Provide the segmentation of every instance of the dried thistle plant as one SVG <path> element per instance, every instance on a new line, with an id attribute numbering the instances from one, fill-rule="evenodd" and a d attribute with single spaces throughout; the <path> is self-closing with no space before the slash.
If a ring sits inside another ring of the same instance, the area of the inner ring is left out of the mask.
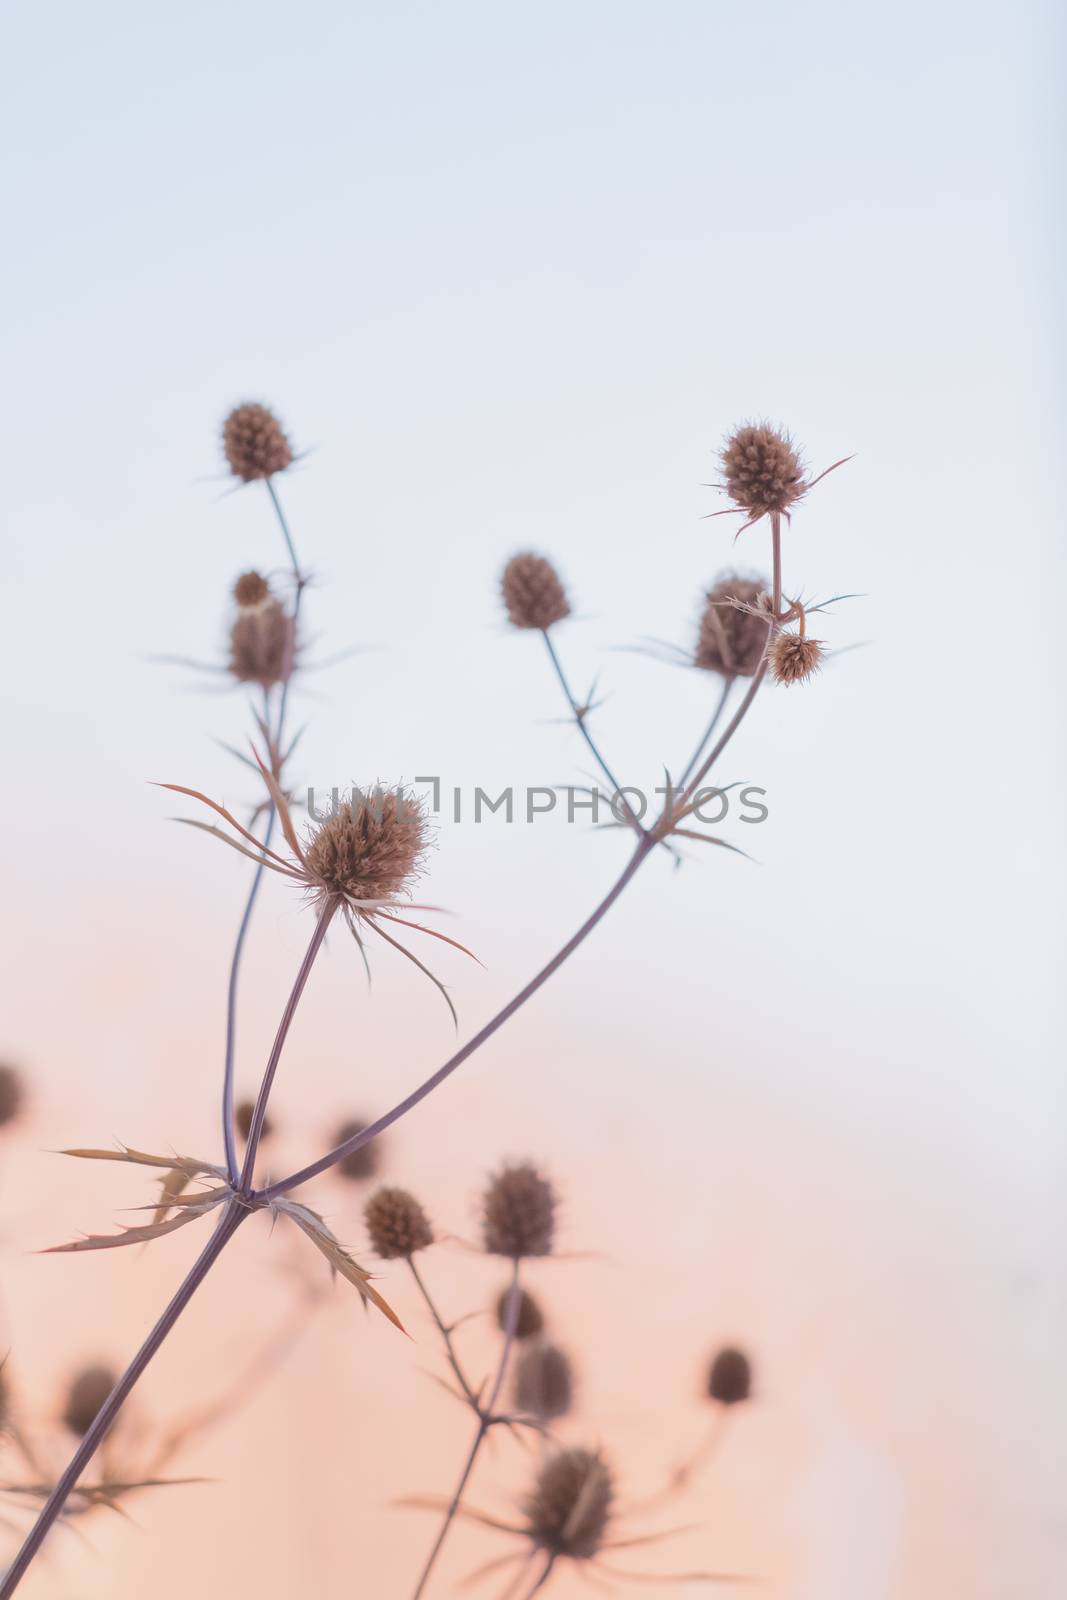
<path id="1" fill-rule="evenodd" d="M 300 836 L 286 773 L 294 745 L 288 721 L 291 686 L 302 670 L 298 647 L 306 581 L 274 480 L 295 460 L 292 444 L 271 410 L 249 402 L 232 410 L 223 427 L 223 447 L 229 470 L 243 484 L 262 483 L 276 517 L 291 569 L 292 599 L 288 605 L 257 572 L 245 572 L 235 584 L 229 672 L 263 695 L 250 731 L 251 754 L 234 751 L 265 787 L 247 827 L 219 803 L 185 784 L 163 785 L 208 807 L 219 821 L 180 818 L 223 841 L 255 865 L 229 966 L 222 1074 L 222 1160 L 89 1148 L 69 1152 L 84 1159 L 127 1162 L 155 1172 L 159 1188 L 146 1221 L 109 1236 L 89 1235 L 61 1249 L 83 1251 L 147 1242 L 211 1215 L 215 1229 L 158 1322 L 97 1411 L 0 1585 L 0 1600 L 12 1596 L 117 1417 L 129 1393 L 240 1226 L 257 1211 L 288 1218 L 361 1297 L 399 1326 L 399 1318 L 320 1214 L 291 1196 L 293 1191 L 330 1169 L 354 1162 L 387 1128 L 416 1108 L 512 1017 L 589 937 L 645 863 L 664 847 L 676 855 L 683 840 L 734 847 L 694 825 L 701 787 L 747 716 L 768 674 L 788 683 L 810 675 L 818 645 L 804 638 L 804 608 L 784 598 L 782 528 L 822 476 L 810 478 L 789 435 L 762 423 L 747 424 L 729 437 L 722 453 L 724 487 L 746 529 L 766 517 L 770 524 L 771 579 L 755 598 L 723 593 L 720 602 L 737 615 L 704 613 L 694 662 L 724 679 L 712 719 L 678 783 L 668 782 L 661 813 L 647 824 L 623 790 L 589 726 L 596 704 L 593 690 L 580 701 L 569 685 L 554 636 L 572 612 L 566 592 L 548 558 L 522 553 L 507 565 L 502 582 L 505 610 L 517 631 L 540 634 L 576 728 L 618 801 L 617 825 L 632 834 L 632 853 L 613 884 L 572 936 L 494 1016 L 392 1108 L 367 1126 L 355 1126 L 329 1150 L 295 1171 L 257 1187 L 254 1174 L 273 1086 L 292 1021 L 332 921 L 342 916 L 365 960 L 368 934 L 391 944 L 435 983 L 456 1015 L 445 986 L 395 933 L 414 930 L 471 955 L 456 941 L 407 915 L 437 909 L 409 898 L 426 861 L 426 816 L 400 785 L 380 785 L 347 796 L 346 807 Z M 269 873 L 300 889 L 315 912 L 314 930 L 284 1006 L 247 1124 L 243 1157 L 238 1156 L 235 1106 L 236 1024 L 241 956 L 261 886 Z M 511 1167 L 497 1174 L 487 1191 L 483 1213 L 485 1249 L 512 1260 L 500 1363 L 487 1392 L 472 1385 L 457 1356 L 451 1327 L 435 1314 L 461 1394 L 479 1419 L 468 1470 L 493 1425 L 519 1323 L 522 1263 L 552 1250 L 555 1211 L 552 1188 L 534 1168 Z M 389 1232 L 380 1213 L 378 1243 L 405 1261 L 418 1284 L 415 1242 L 433 1231 L 428 1221 L 403 1233 L 395 1210 Z M 529 1523 L 522 1530 L 547 1562 L 535 1586 L 542 1587 L 563 1550 L 536 1543 Z M 732 686 L 742 680 L 746 689 L 721 734 L 718 730 Z M 441 1536 L 458 1512 L 461 1485 Z M 273 847 L 277 826 L 285 847 Z M 795 620 L 798 633 L 782 633 Z"/>

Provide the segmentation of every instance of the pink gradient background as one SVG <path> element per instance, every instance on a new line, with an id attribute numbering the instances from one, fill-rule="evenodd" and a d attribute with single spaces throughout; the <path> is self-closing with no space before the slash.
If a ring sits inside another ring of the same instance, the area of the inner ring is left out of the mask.
<path id="1" fill-rule="evenodd" d="M 809 692 L 763 695 L 722 773 L 768 789 L 769 822 L 726 831 L 759 859 L 652 860 L 590 943 L 518 1019 L 386 1142 L 384 1172 L 421 1194 L 442 1232 L 473 1240 L 483 1175 L 508 1154 L 543 1161 L 565 1195 L 564 1258 L 530 1270 L 582 1380 L 566 1439 L 602 1442 L 636 1500 L 703 1434 L 700 1376 L 710 1348 L 730 1338 L 752 1350 L 760 1390 L 693 1491 L 661 1520 L 696 1528 L 627 1560 L 636 1572 L 718 1567 L 753 1574 L 770 1600 L 1052 1600 L 1066 1578 L 1062 1100 L 1058 1055 L 1058 659 L 1043 607 L 1059 576 L 1054 524 L 1047 80 L 1055 20 L 1044 6 L 896 7 L 891 24 L 824 1 L 814 6 L 540 9 L 309 6 L 298 27 L 281 7 L 189 8 L 180 23 L 112 2 L 92 21 L 68 6 L 59 54 L 42 16 L 20 15 L 5 182 L 23 249 L 2 267 L 19 321 L 7 428 L 0 1055 L 19 1063 L 33 1091 L 28 1118 L 2 1145 L 0 1334 L 26 1420 L 44 1426 L 72 1364 L 131 1352 L 193 1256 L 195 1229 L 141 1251 L 78 1259 L 30 1254 L 81 1229 L 103 1230 L 146 1193 L 138 1175 L 47 1154 L 73 1142 L 216 1153 L 225 963 L 247 878 L 238 857 L 164 820 L 176 808 L 145 780 L 185 781 L 242 806 L 251 790 L 213 739 L 242 737 L 243 703 L 147 656 L 218 651 L 231 576 L 282 557 L 264 495 L 222 495 L 213 430 L 235 398 L 262 394 L 314 453 L 281 487 L 315 583 L 307 609 L 320 656 L 359 643 L 367 652 L 305 682 L 301 780 L 321 785 L 432 773 L 467 790 L 582 780 L 586 764 L 534 641 L 505 633 L 494 590 L 503 557 L 531 543 L 557 555 L 577 602 L 559 643 L 580 687 L 603 672 L 598 733 L 629 781 L 652 785 L 687 752 L 707 711 L 707 683 L 619 648 L 645 636 L 687 640 L 701 587 L 727 562 L 766 563 L 765 535 L 707 521 L 715 442 L 737 418 L 770 410 L 794 427 L 815 467 L 856 451 L 794 519 L 785 576 L 808 595 L 858 591 L 820 630 L 844 652 Z M 404 1341 L 338 1285 L 267 1392 L 180 1459 L 212 1482 L 155 1494 L 52 1545 L 23 1592 L 45 1597 L 408 1594 L 433 1522 L 395 1499 L 445 1489 L 459 1467 L 469 1421 L 427 1376 L 441 1361 L 403 1273 L 384 1278 L 416 1341 Z M 466 1036 L 572 931 L 621 867 L 623 841 L 554 819 L 526 825 L 444 823 L 426 887 L 488 969 L 441 956 Z M 309 1160 L 341 1116 L 384 1109 L 450 1051 L 449 1022 L 436 996 L 387 953 L 369 997 L 351 944 L 334 936 L 311 984 L 278 1079 L 276 1166 Z M 227 1389 L 290 1303 L 297 1241 L 248 1224 L 134 1397 L 135 1426 Z M 242 1088 L 251 1088 L 311 924 L 280 883 L 268 886 L 248 955 L 240 1035 Z M 452 1315 L 487 1305 L 503 1273 L 456 1242 L 437 1248 L 426 1269 Z M 514 1444 L 495 1441 L 470 1500 L 504 1514 L 527 1474 Z M 358 1252 L 362 1193 L 325 1178 L 306 1193 Z M 440 1593 L 507 1543 L 465 1527 L 450 1542 Z M 492 1356 L 485 1323 L 463 1331 L 476 1365 Z M 548 1592 L 585 1593 L 569 1572 Z"/>

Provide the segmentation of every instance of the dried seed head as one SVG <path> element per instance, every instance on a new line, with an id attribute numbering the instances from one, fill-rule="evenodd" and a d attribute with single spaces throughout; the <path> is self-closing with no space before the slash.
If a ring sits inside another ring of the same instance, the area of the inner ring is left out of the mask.
<path id="1" fill-rule="evenodd" d="M 516 1363 L 515 1380 L 515 1396 L 518 1409 L 546 1423 L 563 1417 L 572 1409 L 574 1394 L 573 1372 L 569 1359 L 559 1347 L 545 1340 L 538 1339 L 523 1346 Z"/>
<path id="2" fill-rule="evenodd" d="M 529 552 L 516 554 L 506 565 L 501 580 L 503 598 L 510 622 L 517 628 L 545 630 L 570 614 L 570 606 L 561 581 L 552 563 L 545 558 Z"/>
<path id="3" fill-rule="evenodd" d="M 557 1200 L 553 1186 L 531 1163 L 520 1163 L 506 1166 L 490 1180 L 483 1199 L 483 1235 L 486 1252 L 515 1259 L 548 1255 L 552 1251 Z"/>
<path id="4" fill-rule="evenodd" d="M 710 1398 L 725 1406 L 741 1403 L 749 1399 L 751 1391 L 752 1372 L 749 1359 L 740 1349 L 725 1346 L 717 1352 L 710 1363 L 707 1380 L 707 1392 Z"/>
<path id="5" fill-rule="evenodd" d="M 513 1337 L 522 1340 L 539 1335 L 544 1329 L 544 1317 L 539 1304 L 529 1292 L 520 1287 L 518 1294 L 518 1308 Z M 506 1332 L 511 1289 L 505 1288 L 498 1297 L 495 1310 L 496 1320 L 501 1332 Z"/>
<path id="6" fill-rule="evenodd" d="M 806 492 L 807 486 L 804 468 L 794 444 L 788 435 L 765 424 L 751 424 L 740 427 L 726 441 L 721 456 L 726 493 L 755 520 L 769 513 L 783 513 Z"/>
<path id="7" fill-rule="evenodd" d="M 707 592 L 694 657 L 694 664 L 703 670 L 717 672 L 727 676 L 752 676 L 759 665 L 767 639 L 771 600 L 766 582 L 757 578 L 747 578 L 734 574 L 723 574 Z M 740 607 L 758 606 L 767 612 L 767 620 Z"/>
<path id="8" fill-rule="evenodd" d="M 238 1132 L 243 1140 L 247 1140 L 251 1127 L 256 1102 L 250 1099 L 246 1099 L 239 1102 L 235 1108 L 235 1121 Z M 261 1132 L 261 1140 L 268 1138 L 273 1131 L 274 1123 L 268 1114 L 264 1119 Z"/>
<path id="9" fill-rule="evenodd" d="M 602 1546 L 611 1517 L 614 1494 L 613 1476 L 599 1453 L 579 1447 L 558 1452 L 547 1459 L 539 1471 L 534 1488 L 524 1505 L 528 1536 L 534 1544 L 555 1556 L 581 1560 L 593 1559 Z"/>
<path id="10" fill-rule="evenodd" d="M 229 671 L 238 682 L 258 684 L 268 689 L 285 680 L 291 673 L 294 659 L 293 624 L 282 603 L 277 598 L 270 598 L 255 607 L 240 609 L 231 627 Z"/>
<path id="11" fill-rule="evenodd" d="M 223 427 L 223 450 L 232 473 L 245 482 L 269 477 L 288 468 L 293 459 L 290 442 L 274 414 L 264 405 L 250 402 L 238 405 L 228 414 Z"/>
<path id="12" fill-rule="evenodd" d="M 382 1187 L 371 1196 L 364 1209 L 364 1216 L 373 1249 L 382 1259 L 408 1258 L 418 1251 L 428 1248 L 433 1242 L 433 1230 L 423 1207 L 408 1191 L 397 1187 Z"/>
<path id="13" fill-rule="evenodd" d="M 354 1152 L 346 1156 L 335 1165 L 339 1175 L 351 1181 L 361 1181 L 372 1177 L 377 1173 L 380 1163 L 380 1140 L 376 1139 L 361 1146 Z M 360 1119 L 351 1119 L 342 1123 L 335 1133 L 332 1144 L 338 1145 L 364 1131 L 368 1124 Z"/>
<path id="14" fill-rule="evenodd" d="M 821 641 L 789 632 L 781 632 L 771 646 L 770 659 L 773 678 L 778 684 L 788 685 L 804 681 L 818 671 L 824 654 Z"/>
<path id="15" fill-rule="evenodd" d="M 346 896 L 355 901 L 388 903 L 410 888 L 419 873 L 429 841 L 429 829 L 422 803 L 401 787 L 386 789 L 377 786 L 368 792 L 351 791 L 338 806 L 334 814 L 319 826 L 305 851 L 308 876 L 326 894 Z"/>
<path id="16" fill-rule="evenodd" d="M 72 1380 L 62 1417 L 63 1422 L 70 1431 L 79 1436 L 85 1435 L 118 1379 L 112 1370 L 102 1365 L 92 1365 L 81 1370 Z"/>
<path id="17" fill-rule="evenodd" d="M 22 1107 L 24 1099 L 24 1092 L 21 1077 L 14 1067 L 3 1062 L 0 1066 L 0 1128 L 14 1121 Z"/>
<path id="18" fill-rule="evenodd" d="M 235 581 L 232 592 L 234 600 L 239 608 L 245 609 L 258 607 L 270 598 L 271 594 L 269 583 L 261 574 L 253 569 L 240 575 Z"/>

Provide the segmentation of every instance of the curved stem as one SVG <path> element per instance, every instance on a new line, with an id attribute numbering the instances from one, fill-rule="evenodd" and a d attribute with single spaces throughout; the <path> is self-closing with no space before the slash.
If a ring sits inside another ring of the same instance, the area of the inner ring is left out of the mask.
<path id="1" fill-rule="evenodd" d="M 579 731 L 599 768 L 613 788 L 614 795 L 620 798 L 628 821 L 638 834 L 643 834 L 645 830 L 622 790 L 621 786 L 586 726 L 588 708 L 580 706 L 572 692 L 561 663 L 548 631 L 543 629 L 542 634 L 550 659 Z"/>
<path id="2" fill-rule="evenodd" d="M 444 1321 L 416 1265 L 413 1256 L 408 1256 L 407 1264 L 426 1305 L 442 1338 L 449 1364 L 462 1390 L 466 1400 L 474 1409 L 478 1409 L 478 1401 L 459 1360 L 452 1337 L 452 1330 Z"/>
<path id="3" fill-rule="evenodd" d="M 478 1414 L 478 1427 L 441 1526 L 424 1566 L 412 1598 L 418 1600 L 424 1595 L 438 1557 L 459 1509 L 463 1493 L 469 1480 L 483 1443 L 493 1423 L 495 1410 L 505 1379 L 515 1335 L 519 1312 L 519 1262 L 516 1258 L 513 1264 L 505 1316 L 505 1327 L 503 1345 L 494 1381 L 487 1404 L 483 1407 L 478 1401 L 473 1402 Z"/>
<path id="4" fill-rule="evenodd" d="M 237 999 L 240 965 L 244 947 L 266 866 L 262 860 L 256 866 L 234 945 L 227 985 L 226 1031 L 222 1101 L 222 1124 L 226 1166 L 231 1184 L 236 1184 L 241 1173 L 236 1144 L 234 1111 L 235 1087 Z M 291 564 L 296 587 L 292 618 L 290 651 L 295 649 L 303 591 L 306 582 L 301 571 L 289 527 L 272 479 L 264 480 L 281 529 Z M 290 658 L 283 680 L 274 735 L 280 763 L 293 663 Z M 268 805 L 263 843 L 265 848 L 270 846 L 276 823 L 276 813 L 273 804 Z M 270 724 L 269 699 L 266 708 L 266 722 Z"/>
<path id="5" fill-rule="evenodd" d="M 678 787 L 683 792 L 692 773 L 713 735 L 723 713 L 735 680 L 734 675 L 728 675 L 724 680 L 720 696 L 703 735 L 679 781 Z"/>
<path id="6" fill-rule="evenodd" d="M 234 1199 L 227 1204 L 210 1239 L 156 1324 L 100 1409 L 42 1509 L 18 1554 L 0 1584 L 0 1600 L 10 1600 L 96 1451 L 114 1423 L 125 1400 L 182 1314 L 197 1289 L 246 1215 L 247 1209 Z"/>
<path id="7" fill-rule="evenodd" d="M 271 1092 L 284 1045 L 299 1002 L 317 956 L 339 903 L 337 896 L 331 896 L 322 904 L 314 931 L 283 1012 L 263 1077 L 250 1124 L 240 1182 L 240 1194 L 247 1199 L 251 1192 L 255 1162 Z"/>
<path id="8" fill-rule="evenodd" d="M 556 1558 L 554 1554 L 550 1554 L 542 1571 L 523 1599 L 530 1600 L 547 1584 L 555 1565 Z"/>

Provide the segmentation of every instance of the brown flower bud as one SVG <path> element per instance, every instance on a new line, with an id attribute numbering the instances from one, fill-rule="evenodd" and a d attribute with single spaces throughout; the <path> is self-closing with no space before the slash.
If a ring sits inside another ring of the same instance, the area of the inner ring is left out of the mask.
<path id="1" fill-rule="evenodd" d="M 771 645 L 770 658 L 773 679 L 779 684 L 788 685 L 805 681 L 818 671 L 824 654 L 821 641 L 790 632 L 781 632 Z"/>
<path id="2" fill-rule="evenodd" d="M 62 1417 L 63 1422 L 70 1431 L 80 1437 L 85 1435 L 117 1382 L 116 1374 L 105 1365 L 92 1365 L 81 1370 L 72 1380 Z"/>
<path id="3" fill-rule="evenodd" d="M 515 1378 L 515 1396 L 518 1409 L 546 1423 L 565 1416 L 573 1407 L 573 1373 L 569 1359 L 559 1347 L 545 1340 L 537 1339 L 522 1346 L 516 1363 Z"/>
<path id="4" fill-rule="evenodd" d="M 21 1076 L 13 1066 L 3 1063 L 0 1067 L 0 1127 L 6 1126 L 15 1120 L 22 1107 L 24 1100 L 24 1092 Z"/>
<path id="5" fill-rule="evenodd" d="M 371 902 L 393 900 L 416 880 L 429 842 L 429 827 L 424 809 L 415 796 L 402 788 L 386 789 L 377 787 L 364 793 L 354 791 L 339 804 L 333 814 L 318 827 L 304 854 L 309 877 L 324 893 L 347 896 L 356 901 Z"/>
<path id="6" fill-rule="evenodd" d="M 545 630 L 570 614 L 570 606 L 560 578 L 551 562 L 533 553 L 526 552 L 515 555 L 506 565 L 501 582 L 503 598 L 510 622 L 517 628 Z"/>
<path id="7" fill-rule="evenodd" d="M 722 1405 L 731 1406 L 748 1400 L 751 1392 L 752 1373 L 749 1359 L 740 1349 L 725 1346 L 717 1352 L 710 1363 L 707 1380 L 707 1392 L 709 1397 Z"/>
<path id="8" fill-rule="evenodd" d="M 376 1139 L 365 1144 L 336 1163 L 336 1170 L 340 1176 L 351 1181 L 361 1181 L 372 1177 L 377 1173 L 380 1163 L 380 1140 Z M 351 1119 L 343 1122 L 336 1130 L 332 1142 L 335 1147 L 360 1133 L 370 1124 L 360 1119 Z"/>
<path id="9" fill-rule="evenodd" d="M 241 1138 L 246 1141 L 250 1131 L 256 1103 L 250 1099 L 244 1099 L 235 1106 L 235 1123 Z M 272 1134 L 274 1127 L 273 1121 L 269 1114 L 264 1119 L 261 1132 L 261 1141 L 267 1138 Z"/>
<path id="10" fill-rule="evenodd" d="M 544 1328 L 544 1317 L 539 1304 L 529 1292 L 520 1287 L 518 1291 L 518 1305 L 517 1316 L 514 1328 L 514 1337 L 521 1340 L 533 1337 L 541 1333 Z M 511 1293 L 510 1288 L 505 1288 L 497 1298 L 495 1310 L 496 1320 L 501 1332 L 506 1332 Z"/>
<path id="11" fill-rule="evenodd" d="M 732 500 L 755 520 L 769 513 L 784 513 L 807 490 L 804 468 L 794 444 L 788 435 L 765 424 L 743 425 L 728 438 L 720 456 L 726 491 Z"/>
<path id="12" fill-rule="evenodd" d="M 433 1242 L 433 1230 L 423 1207 L 408 1191 L 397 1187 L 382 1187 L 371 1196 L 364 1209 L 364 1216 L 373 1249 L 382 1259 L 408 1258 L 418 1251 L 428 1248 Z"/>
<path id="13" fill-rule="evenodd" d="M 552 1454 L 540 1468 L 534 1488 L 524 1505 L 527 1535 L 536 1546 L 556 1556 L 589 1561 L 601 1549 L 611 1517 L 614 1495 L 613 1475 L 599 1454 L 579 1447 Z"/>
<path id="14" fill-rule="evenodd" d="M 745 578 L 735 574 L 723 574 L 707 592 L 693 663 L 702 670 L 718 672 L 725 676 L 752 676 L 759 665 L 767 641 L 771 602 L 765 580 Z M 765 619 L 747 608 L 757 606 L 766 612 Z"/>
<path id="15" fill-rule="evenodd" d="M 260 605 L 239 610 L 231 626 L 229 671 L 238 682 L 258 684 L 268 689 L 289 677 L 294 661 L 293 621 L 277 598 L 269 598 Z"/>
<path id="16" fill-rule="evenodd" d="M 223 450 L 232 473 L 245 482 L 269 477 L 288 468 L 294 457 L 287 436 L 273 413 L 264 405 L 248 402 L 239 405 L 230 412 L 223 425 Z"/>
<path id="17" fill-rule="evenodd" d="M 521 1163 L 506 1166 L 489 1181 L 483 1200 L 483 1235 L 486 1252 L 515 1259 L 544 1256 L 552 1252 L 557 1201 L 553 1185 L 530 1163 Z"/>
<path id="18" fill-rule="evenodd" d="M 258 571 L 250 570 L 238 576 L 233 585 L 233 599 L 239 608 L 246 609 L 258 607 L 271 597 L 271 590 L 268 582 Z"/>

